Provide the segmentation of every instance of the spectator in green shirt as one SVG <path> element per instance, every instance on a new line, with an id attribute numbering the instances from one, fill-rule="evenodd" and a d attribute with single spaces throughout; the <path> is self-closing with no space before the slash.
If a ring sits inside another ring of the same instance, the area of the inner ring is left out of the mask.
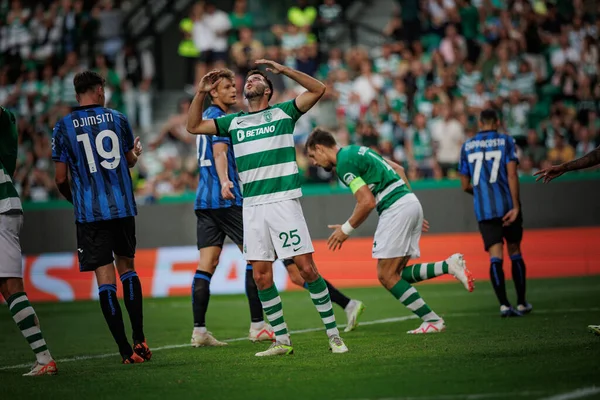
<path id="1" fill-rule="evenodd" d="M 239 32 L 241 28 L 252 28 L 254 24 L 253 16 L 247 11 L 247 0 L 236 0 L 234 4 L 233 11 L 229 15 L 230 20 L 231 24 L 231 29 L 228 41 L 230 46 L 239 40 Z"/>
<path id="2" fill-rule="evenodd" d="M 95 58 L 95 66 L 94 71 L 99 73 L 106 81 L 105 91 L 106 97 L 106 106 L 114 109 L 122 113 L 126 112 L 125 111 L 123 96 L 121 85 L 121 80 L 116 71 L 108 66 L 105 55 L 99 54 Z"/>
<path id="3" fill-rule="evenodd" d="M 458 0 L 457 4 L 459 8 L 460 21 L 462 34 L 467 43 L 467 49 L 468 59 L 472 61 L 476 61 L 479 55 L 480 48 L 477 42 L 477 38 L 479 34 L 479 20 L 480 22 L 479 12 L 477 8 L 471 4 L 471 0 Z"/>

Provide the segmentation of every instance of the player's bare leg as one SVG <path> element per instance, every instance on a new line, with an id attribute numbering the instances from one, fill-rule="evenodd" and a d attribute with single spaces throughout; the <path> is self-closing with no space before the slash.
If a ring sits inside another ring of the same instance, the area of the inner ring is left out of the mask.
<path id="1" fill-rule="evenodd" d="M 431 309 L 423 300 L 415 288 L 410 285 L 407 281 L 401 278 L 402 271 L 411 257 L 402 257 L 378 260 L 377 270 L 380 283 L 398 300 L 406 307 L 422 319 L 423 323 L 417 329 L 406 332 L 412 334 L 420 334 L 441 332 L 445 330 L 444 320 L 435 313 Z"/>
<path id="2" fill-rule="evenodd" d="M 194 319 L 194 328 L 191 341 L 192 347 L 215 346 L 225 346 L 227 343 L 219 341 L 213 337 L 211 333 L 206 330 L 205 319 L 208 307 L 210 296 L 210 282 L 218 264 L 221 251 L 221 247 L 217 246 L 210 246 L 200 249 L 200 254 L 198 267 L 193 279 L 192 290 L 192 304 Z"/>
<path id="3" fill-rule="evenodd" d="M 26 295 L 22 278 L 0 278 L 0 292 L 6 301 L 14 321 L 29 344 L 36 357 L 36 362 L 29 373 L 24 374 L 24 376 L 55 375 L 58 371 L 57 366 L 48 349 L 42 334 L 38 318 Z"/>
<path id="4" fill-rule="evenodd" d="M 141 363 L 145 360 L 135 353 L 132 348 L 127 339 L 124 326 L 121 309 L 117 297 L 117 292 L 115 267 L 112 263 L 100 267 L 95 270 L 99 291 L 99 298 L 102 311 L 109 328 L 114 339 L 118 346 L 124 364 Z"/>
<path id="5" fill-rule="evenodd" d="M 526 299 L 526 267 L 521 252 L 520 243 L 507 243 L 507 248 L 512 264 L 512 276 L 517 294 L 517 311 L 523 314 L 531 313 L 533 307 Z"/>
<path id="6" fill-rule="evenodd" d="M 289 355 L 293 354 L 293 349 L 288 329 L 283 316 L 283 306 L 278 292 L 273 280 L 272 261 L 250 261 L 252 266 L 254 279 L 258 288 L 258 292 L 262 305 L 264 311 L 273 329 L 275 336 L 275 342 L 266 350 L 255 354 L 259 357 L 282 355 Z"/>
<path id="7" fill-rule="evenodd" d="M 132 329 L 133 349 L 135 353 L 147 361 L 151 360 L 152 354 L 147 344 L 143 329 L 143 297 L 141 283 L 139 278 L 135 270 L 133 258 L 115 255 L 115 263 L 123 288 L 123 298 L 129 317 Z"/>
<path id="8" fill-rule="evenodd" d="M 490 278 L 496 295 L 500 304 L 500 311 L 501 317 L 515 317 L 523 315 L 513 308 L 508 300 L 505 285 L 505 276 L 503 268 L 503 243 L 497 243 L 489 247 L 488 251 L 490 256 L 491 265 L 490 266 Z"/>
<path id="9" fill-rule="evenodd" d="M 294 257 L 294 261 L 301 276 L 307 284 L 310 295 L 314 305 L 319 313 L 326 330 L 327 335 L 329 339 L 329 344 L 330 350 L 334 353 L 346 353 L 348 349 L 339 335 L 339 331 L 336 323 L 328 288 L 323 278 L 319 275 L 311 253 L 300 255 Z"/>
<path id="10" fill-rule="evenodd" d="M 347 297 L 330 283 L 324 279 L 330 294 L 331 300 L 334 303 L 340 306 L 345 311 L 347 318 L 347 323 L 344 332 L 349 332 L 355 329 L 358 325 L 358 320 L 365 308 L 364 304 L 358 300 L 351 299 Z M 308 289 L 306 282 L 302 277 L 297 267 L 293 262 L 293 260 L 282 260 L 285 266 L 291 281 L 295 284 L 306 289 Z"/>

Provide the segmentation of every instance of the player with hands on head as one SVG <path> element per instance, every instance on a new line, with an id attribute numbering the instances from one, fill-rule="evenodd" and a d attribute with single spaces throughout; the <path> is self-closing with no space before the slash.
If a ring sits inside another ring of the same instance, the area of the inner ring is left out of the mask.
<path id="1" fill-rule="evenodd" d="M 244 257 L 251 263 L 263 308 L 275 332 L 276 341 L 267 350 L 257 353 L 258 357 L 293 354 L 293 349 L 288 329 L 284 319 L 282 302 L 273 280 L 272 264 L 278 255 L 283 259 L 292 258 L 303 278 L 307 283 L 311 298 L 325 326 L 330 350 L 335 353 L 345 353 L 348 349 L 339 334 L 327 285 L 318 272 L 312 256 L 314 249 L 299 199 L 302 195 L 293 137 L 294 126 L 300 117 L 314 106 L 325 92 L 325 85 L 308 75 L 273 61 L 261 59 L 256 61 L 256 65 L 264 65 L 270 73 L 285 75 L 307 89 L 293 100 L 273 105 L 268 105 L 273 93 L 273 85 L 265 73 L 259 70 L 248 71 L 244 87 L 244 95 L 248 103 L 249 112 L 241 112 L 214 119 L 203 119 L 201 109 L 207 94 L 213 87 L 208 76 L 203 78 L 191 106 L 187 129 L 191 134 L 217 135 L 231 138 L 243 191 Z"/>

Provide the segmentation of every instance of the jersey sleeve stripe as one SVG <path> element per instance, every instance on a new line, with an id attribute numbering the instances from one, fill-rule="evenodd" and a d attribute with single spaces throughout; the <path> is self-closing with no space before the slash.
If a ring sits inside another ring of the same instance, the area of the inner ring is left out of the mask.
<path id="1" fill-rule="evenodd" d="M 303 116 L 304 112 L 300 110 L 297 104 L 297 100 L 295 97 L 292 102 L 294 107 L 301 116 L 302 114 Z"/>
<path id="2" fill-rule="evenodd" d="M 356 177 L 350 184 L 349 187 L 354 195 L 360 188 L 366 185 L 365 181 L 360 177 Z"/>

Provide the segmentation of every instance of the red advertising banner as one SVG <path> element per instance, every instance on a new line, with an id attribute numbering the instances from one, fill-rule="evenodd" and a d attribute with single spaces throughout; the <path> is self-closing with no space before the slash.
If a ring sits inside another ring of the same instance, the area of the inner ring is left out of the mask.
<path id="1" fill-rule="evenodd" d="M 529 230 L 525 232 L 522 248 L 529 278 L 577 276 L 600 274 L 600 228 L 571 228 L 547 230 Z M 55 253 L 24 257 L 24 278 L 29 298 L 33 301 L 71 301 L 97 298 L 97 286 L 94 273 L 80 273 L 76 253 Z M 155 297 L 190 295 L 190 289 L 199 254 L 194 246 L 137 250 L 135 264 L 146 296 Z M 368 238 L 350 238 L 339 252 L 330 252 L 325 241 L 315 241 L 315 260 L 321 274 L 340 288 L 378 285 L 375 260 L 371 258 L 372 239 Z M 457 252 L 463 253 L 470 269 L 478 280 L 488 280 L 489 260 L 478 233 L 463 234 L 423 235 L 421 242 L 421 259 L 414 262 L 425 262 L 440 261 Z M 218 294 L 244 293 L 244 284 L 246 264 L 236 246 L 229 245 L 224 247 L 219 266 L 211 282 L 211 293 Z M 274 268 L 275 283 L 280 291 L 298 289 L 291 283 L 281 262 L 277 262 Z M 505 262 L 505 274 L 510 277 L 510 267 Z M 454 278 L 442 277 L 431 281 L 436 282 Z"/>

